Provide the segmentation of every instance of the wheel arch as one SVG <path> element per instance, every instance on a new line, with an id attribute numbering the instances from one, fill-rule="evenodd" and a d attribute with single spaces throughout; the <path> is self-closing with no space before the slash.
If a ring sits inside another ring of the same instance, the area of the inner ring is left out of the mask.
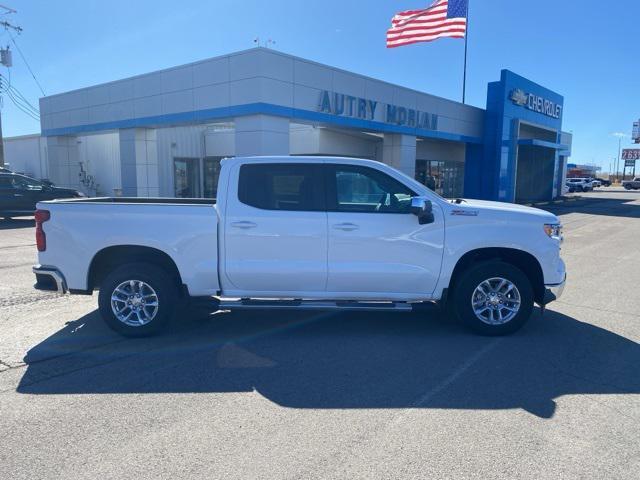
<path id="1" fill-rule="evenodd" d="M 147 263 L 158 266 L 170 274 L 171 278 L 184 290 L 182 278 L 175 262 L 166 252 L 153 247 L 134 245 L 119 245 L 107 247 L 97 252 L 92 259 L 88 272 L 87 281 L 87 290 L 91 291 L 98 287 L 108 273 L 118 266 L 128 263 L 132 263 L 136 262 Z"/>
<path id="2" fill-rule="evenodd" d="M 466 253 L 459 259 L 454 268 L 450 281 L 450 289 L 454 288 L 462 273 L 473 265 L 483 262 L 494 261 L 502 261 L 518 268 L 529 278 L 534 292 L 534 300 L 538 303 L 542 302 L 544 295 L 544 279 L 542 267 L 537 259 L 531 254 L 525 251 L 517 249 L 504 247 L 491 247 L 487 248 L 481 248 L 472 250 Z"/>

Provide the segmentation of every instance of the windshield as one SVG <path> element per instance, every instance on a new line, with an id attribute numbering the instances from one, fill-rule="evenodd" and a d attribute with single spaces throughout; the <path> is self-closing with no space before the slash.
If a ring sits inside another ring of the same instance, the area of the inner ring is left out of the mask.
<path id="1" fill-rule="evenodd" d="M 41 182 L 32 178 L 20 175 L 15 175 L 13 178 L 13 183 L 16 188 L 26 189 L 31 190 L 39 190 L 44 187 L 44 183 Z"/>

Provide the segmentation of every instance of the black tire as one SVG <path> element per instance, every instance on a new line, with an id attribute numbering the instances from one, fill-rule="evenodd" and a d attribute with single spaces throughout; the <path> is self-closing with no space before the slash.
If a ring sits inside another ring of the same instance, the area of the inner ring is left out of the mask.
<path id="1" fill-rule="evenodd" d="M 522 271 L 513 265 L 496 260 L 485 262 L 472 266 L 461 274 L 453 290 L 453 294 L 449 300 L 455 303 L 451 306 L 459 321 L 477 333 L 489 336 L 497 336 L 510 334 L 520 329 L 530 318 L 534 304 L 533 288 L 529 279 Z M 477 287 L 486 280 L 496 278 L 506 279 L 514 285 L 520 297 L 520 307 L 515 316 L 507 322 L 499 324 L 491 324 L 479 318 L 474 311 L 472 304 L 474 293 Z"/>
<path id="2" fill-rule="evenodd" d="M 625 184 L 624 187 L 627 190 L 631 190 L 633 187 L 629 184 Z"/>
<path id="3" fill-rule="evenodd" d="M 158 333 L 169 324 L 174 314 L 176 305 L 179 301 L 178 286 L 171 276 L 163 269 L 152 264 L 142 263 L 129 263 L 117 267 L 105 277 L 100 286 L 98 302 L 101 315 L 106 324 L 119 334 L 130 337 L 144 337 Z M 143 325 L 130 325 L 118 319 L 112 307 L 112 295 L 117 287 L 123 283 L 131 280 L 143 282 L 152 288 L 157 298 L 157 309 L 151 320 Z"/>

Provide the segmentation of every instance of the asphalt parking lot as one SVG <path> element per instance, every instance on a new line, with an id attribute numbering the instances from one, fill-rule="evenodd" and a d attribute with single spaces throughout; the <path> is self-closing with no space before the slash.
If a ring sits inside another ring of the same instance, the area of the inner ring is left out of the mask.
<path id="1" fill-rule="evenodd" d="M 27 218 L 0 224 L 0 477 L 9 479 L 54 478 L 173 478 L 198 477 L 234 479 L 381 478 L 550 478 L 639 478 L 640 451 L 640 193 L 611 188 L 583 195 L 584 199 L 546 207 L 559 214 L 565 226 L 564 256 L 570 276 L 564 296 L 542 315 L 537 310 L 529 324 L 515 336 L 494 339 L 475 336 L 438 314 L 219 312 L 208 317 L 184 313 L 181 322 L 170 334 L 143 340 L 122 339 L 106 329 L 96 313 L 96 298 L 35 292 L 30 268 L 36 259 L 33 225 Z"/>

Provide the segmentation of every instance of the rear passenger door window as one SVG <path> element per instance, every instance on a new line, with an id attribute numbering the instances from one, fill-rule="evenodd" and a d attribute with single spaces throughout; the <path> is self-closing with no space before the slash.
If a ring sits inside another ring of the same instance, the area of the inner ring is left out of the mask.
<path id="1" fill-rule="evenodd" d="M 245 164 L 240 167 L 239 192 L 239 201 L 247 205 L 266 210 L 307 211 L 324 211 L 324 187 L 321 172 L 317 164 Z"/>

